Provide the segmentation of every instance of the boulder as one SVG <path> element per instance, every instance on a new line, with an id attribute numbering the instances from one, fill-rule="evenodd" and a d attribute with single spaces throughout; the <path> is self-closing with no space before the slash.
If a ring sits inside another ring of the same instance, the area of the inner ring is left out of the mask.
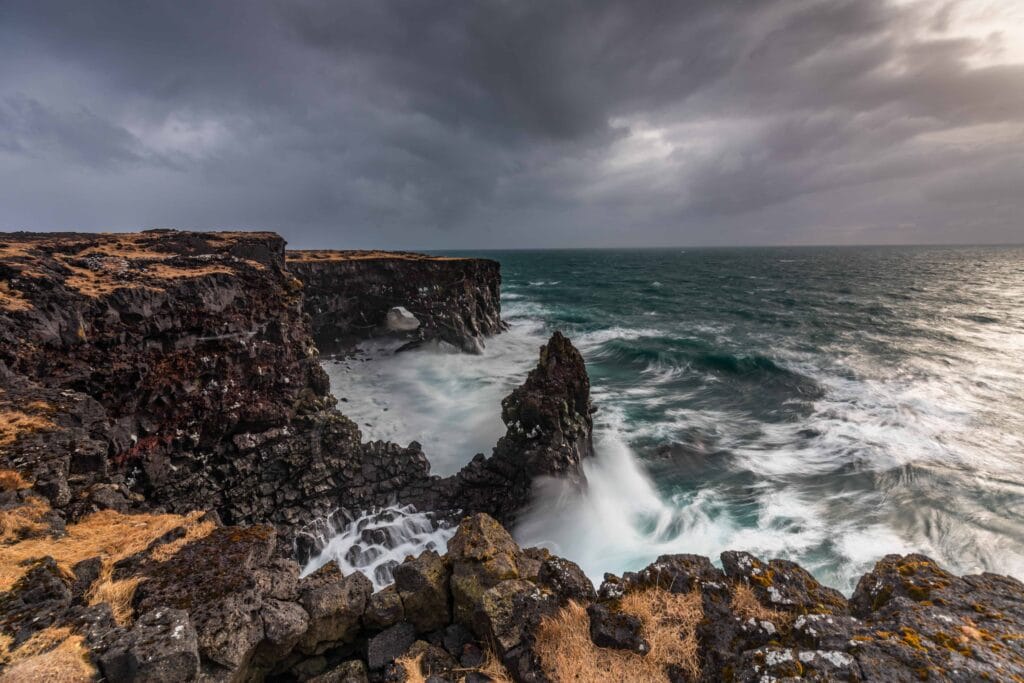
<path id="1" fill-rule="evenodd" d="M 299 647 L 304 653 L 311 654 L 321 652 L 331 645 L 337 643 L 351 642 L 358 634 L 361 619 L 373 590 L 372 582 L 360 572 L 355 572 L 347 577 L 343 576 L 335 563 L 329 562 L 311 575 L 301 580 L 299 586 L 299 598 L 302 606 L 308 614 L 310 622 L 308 630 L 300 642 Z"/>
<path id="2" fill-rule="evenodd" d="M 471 624 L 484 592 L 504 580 L 518 578 L 518 561 L 521 551 L 509 534 L 497 521 L 485 514 L 477 514 L 466 518 L 461 522 L 455 534 L 448 544 L 448 558 L 452 567 L 451 582 L 451 592 L 453 600 L 453 618 L 457 623 Z"/>
<path id="3" fill-rule="evenodd" d="M 187 613 L 182 610 L 170 609 L 156 609 L 141 616 L 130 630 L 126 632 L 101 655 L 99 663 L 105 677 L 111 683 L 127 683 L 141 681 L 149 683 L 182 683 L 196 680 L 199 674 L 200 659 L 197 635 L 191 624 Z"/>
<path id="4" fill-rule="evenodd" d="M 556 596 L 562 602 L 572 600 L 583 603 L 589 602 L 596 599 L 596 592 L 591 581 L 577 564 L 559 557 L 551 557 L 543 562 L 539 570 L 536 583 Z"/>
<path id="5" fill-rule="evenodd" d="M 410 558 L 393 569 L 394 584 L 404 610 L 405 619 L 414 625 L 419 633 L 428 633 L 444 627 L 451 621 L 451 610 L 449 602 L 449 572 L 445 562 L 435 551 L 429 550 L 414 558 Z"/>
<path id="6" fill-rule="evenodd" d="M 539 590 L 532 583 L 518 579 L 512 579 L 501 582 L 485 591 L 481 596 L 473 616 L 472 626 L 474 632 L 482 642 L 492 644 L 501 655 L 520 645 L 528 631 L 535 625 L 534 621 L 539 612 L 543 600 Z"/>
<path id="7" fill-rule="evenodd" d="M 405 308 L 401 306 L 393 307 L 387 312 L 386 319 L 386 325 L 389 331 L 396 332 L 407 332 L 417 330 L 420 326 L 420 321 L 411 313 Z"/>
<path id="8" fill-rule="evenodd" d="M 588 606 L 589 628 L 591 640 L 596 646 L 631 651 L 645 656 L 650 650 L 649 642 L 643 637 L 643 623 L 637 616 L 628 613 L 611 609 L 607 605 L 594 603 Z"/>
<path id="9" fill-rule="evenodd" d="M 843 595 L 837 590 L 823 586 L 808 572 L 793 562 L 775 559 L 765 563 L 749 553 L 726 551 L 721 554 L 722 567 L 729 579 L 749 584 L 761 602 L 774 609 L 797 613 L 806 613 L 810 612 L 849 615 L 849 606 Z"/>
<path id="10" fill-rule="evenodd" d="M 366 627 L 372 630 L 383 630 L 401 621 L 404 617 L 404 607 L 395 587 L 391 585 L 371 595 L 365 612 L 363 616 L 363 622 Z"/>
<path id="11" fill-rule="evenodd" d="M 408 622 L 400 622 L 369 639 L 367 646 L 367 662 L 370 669 L 375 670 L 382 669 L 387 665 L 393 662 L 405 653 L 416 640 L 416 628 Z"/>
<path id="12" fill-rule="evenodd" d="M 275 599 L 266 599 L 260 613 L 263 622 L 264 640 L 261 644 L 261 659 L 272 662 L 280 661 L 289 653 L 307 631 L 309 626 L 309 615 L 299 604 Z"/>

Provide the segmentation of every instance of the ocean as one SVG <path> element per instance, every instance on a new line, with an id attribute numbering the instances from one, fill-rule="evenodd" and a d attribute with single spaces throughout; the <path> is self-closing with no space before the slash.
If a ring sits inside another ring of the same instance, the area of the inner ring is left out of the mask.
<path id="1" fill-rule="evenodd" d="M 592 382 L 597 457 L 585 465 L 589 485 L 582 493 L 546 481 L 513 533 L 523 545 L 541 545 L 580 564 L 592 578 L 644 567 L 662 553 L 696 553 L 712 557 L 729 548 L 797 561 L 826 584 L 851 592 L 858 577 L 886 553 L 924 552 L 957 573 L 993 571 L 1024 578 L 1024 248 L 1020 247 L 853 247 L 473 252 L 501 262 L 503 315 L 512 328 L 488 341 L 481 357 L 430 349 L 394 355 L 392 342 L 370 342 L 359 357 L 325 363 L 343 411 L 359 423 L 366 439 L 421 442 L 435 472 L 450 475 L 479 452 L 488 453 L 503 431 L 499 400 L 524 379 L 551 330 L 562 330 L 583 353 Z M 406 520 L 404 541 L 395 552 L 354 553 L 352 532 L 340 534 L 325 554 L 373 570 L 419 547 L 443 545 L 449 532 L 432 530 L 425 519 L 409 510 L 390 513 Z"/>

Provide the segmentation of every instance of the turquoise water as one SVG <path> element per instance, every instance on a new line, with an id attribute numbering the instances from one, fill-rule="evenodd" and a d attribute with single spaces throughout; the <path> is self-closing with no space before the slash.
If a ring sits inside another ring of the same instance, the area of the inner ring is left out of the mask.
<path id="1" fill-rule="evenodd" d="M 509 333 L 489 341 L 484 356 L 472 359 L 438 350 L 392 356 L 381 346 L 355 367 L 329 366 L 336 394 L 355 397 L 350 406 L 368 437 L 421 441 L 438 472 L 451 472 L 479 451 L 487 453 L 502 430 L 498 402 L 535 363 L 537 348 L 554 328 L 565 331 L 583 353 L 592 380 L 598 457 L 586 466 L 590 485 L 583 494 L 541 481 L 538 497 L 514 534 L 523 543 L 542 544 L 579 562 L 593 576 L 642 567 L 663 552 L 693 552 L 713 556 L 730 547 L 799 561 L 827 583 L 849 591 L 858 575 L 886 552 L 925 551 L 959 572 L 992 570 L 1024 577 L 1024 248 L 894 248 L 890 247 L 480 252 L 502 263 L 504 316 L 513 325 Z"/>

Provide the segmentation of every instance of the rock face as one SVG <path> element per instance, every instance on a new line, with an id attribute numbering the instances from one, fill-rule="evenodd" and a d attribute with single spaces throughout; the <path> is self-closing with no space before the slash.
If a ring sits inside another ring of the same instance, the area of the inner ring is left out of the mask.
<path id="1" fill-rule="evenodd" d="M 155 231 L 120 235 L 0 235 L 0 414 L 5 424 L 0 440 L 0 468 L 18 471 L 60 516 L 51 521 L 56 524 L 100 508 L 147 509 L 157 505 L 174 511 L 214 508 L 227 523 L 271 522 L 286 535 L 339 507 L 366 509 L 400 500 L 440 504 L 426 458 L 417 444 L 363 443 L 358 428 L 335 408 L 303 308 L 303 285 L 286 269 L 283 239 L 270 233 L 196 233 Z M 450 312 L 476 334 L 498 331 L 496 263 L 450 261 L 462 280 L 484 271 L 479 280 L 466 280 L 465 306 Z M 404 259 L 396 262 L 412 268 L 410 281 L 447 273 L 446 266 Z M 438 330 L 443 302 L 461 300 L 453 294 L 422 310 L 425 327 Z M 438 291 L 450 291 L 449 281 L 441 278 Z"/>
<path id="2" fill-rule="evenodd" d="M 485 337 L 500 333 L 504 328 L 500 315 L 500 268 L 497 262 L 485 259 L 444 258 L 403 252 L 316 251 L 293 251 L 288 253 L 288 269 L 303 282 L 305 290 L 304 305 L 312 319 L 314 340 L 323 353 L 332 353 L 345 350 L 355 342 L 388 331 L 404 334 L 413 343 L 431 340 L 444 341 L 468 352 L 480 352 Z M 401 308 L 405 313 L 392 315 L 396 308 Z"/>
<path id="3" fill-rule="evenodd" d="M 453 505 L 475 511 L 484 511 L 507 524 L 512 524 L 516 513 L 529 498 L 534 480 L 539 477 L 557 477 L 573 480 L 583 485 L 582 461 L 593 455 L 590 385 L 582 356 L 560 332 L 555 332 L 541 351 L 537 367 L 531 371 L 526 381 L 502 401 L 502 418 L 507 427 L 507 434 L 500 439 L 490 459 L 479 455 L 459 473 L 454 484 Z"/>

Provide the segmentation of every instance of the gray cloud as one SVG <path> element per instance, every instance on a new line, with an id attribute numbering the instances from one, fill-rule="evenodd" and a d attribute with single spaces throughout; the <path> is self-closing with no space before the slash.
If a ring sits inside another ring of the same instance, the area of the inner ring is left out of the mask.
<path id="1" fill-rule="evenodd" d="M 278 229 L 296 245 L 416 248 L 939 241 L 1019 241 L 1023 238 L 1024 64 L 1006 50 L 1024 36 L 978 24 L 971 0 L 895 4 L 884 0 L 705 0 L 701 2 L 494 0 L 480 3 L 238 0 L 234 2 L 74 3 L 11 0 L 0 7 L 0 175 L 0 229 L 125 229 L 157 225 Z"/>

